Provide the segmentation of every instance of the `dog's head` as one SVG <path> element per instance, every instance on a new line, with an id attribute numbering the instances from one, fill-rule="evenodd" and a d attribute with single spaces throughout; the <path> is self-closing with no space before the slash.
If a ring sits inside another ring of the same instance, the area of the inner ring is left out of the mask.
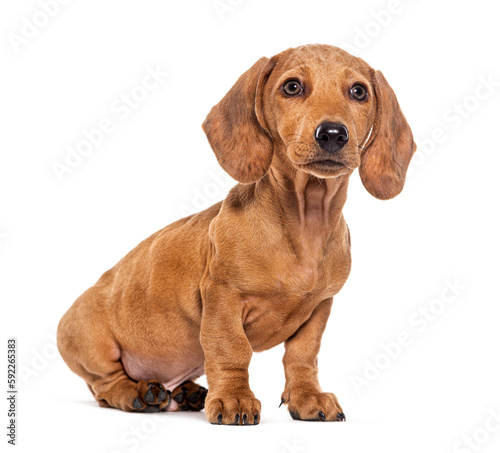
<path id="1" fill-rule="evenodd" d="M 326 45 L 308 45 L 285 51 L 271 58 L 262 58 L 243 74 L 222 100 L 210 112 L 202 126 L 221 166 L 234 178 L 243 183 L 255 182 L 264 176 L 272 164 L 274 155 L 279 152 L 295 169 L 309 173 L 321 178 L 331 178 L 350 173 L 358 166 L 363 184 L 372 195 L 381 199 L 388 199 L 397 195 L 403 188 L 407 169 L 415 148 L 411 130 L 399 106 L 395 94 L 380 71 L 373 70 L 368 64 L 338 48 Z"/>

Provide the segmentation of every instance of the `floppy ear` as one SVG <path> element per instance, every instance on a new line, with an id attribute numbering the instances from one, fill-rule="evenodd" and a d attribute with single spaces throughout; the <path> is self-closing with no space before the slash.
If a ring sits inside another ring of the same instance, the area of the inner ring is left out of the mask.
<path id="1" fill-rule="evenodd" d="M 262 92 L 266 82 L 275 65 L 275 59 L 262 58 L 243 74 L 220 102 L 212 108 L 203 124 L 203 128 L 219 163 L 228 174 L 239 182 L 246 183 L 256 182 L 264 176 L 270 167 L 273 155 L 273 145 L 271 137 L 265 127 L 262 109 Z"/>
<path id="2" fill-rule="evenodd" d="M 416 148 L 410 127 L 401 110 L 394 92 L 380 71 L 375 71 L 372 80 L 377 104 L 375 120 L 371 136 L 361 156 L 360 175 L 363 184 L 370 194 L 379 199 L 389 199 L 394 197 L 402 191 L 404 185 L 407 169 L 413 154 Z"/>

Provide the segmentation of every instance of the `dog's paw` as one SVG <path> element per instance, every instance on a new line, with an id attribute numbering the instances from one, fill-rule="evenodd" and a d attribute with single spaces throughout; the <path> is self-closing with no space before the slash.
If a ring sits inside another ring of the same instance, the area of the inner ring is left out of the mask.
<path id="1" fill-rule="evenodd" d="M 186 411 L 190 410 L 195 411 L 201 411 L 204 407 L 207 391 L 207 389 L 191 381 L 186 381 L 175 389 L 172 391 L 172 399 L 177 402 L 179 411 Z"/>
<path id="2" fill-rule="evenodd" d="M 165 389 L 163 385 L 156 381 L 139 381 L 137 384 L 137 390 L 138 394 L 132 403 L 133 411 L 138 412 L 158 412 L 167 408 L 171 401 L 171 392 Z"/>
<path id="3" fill-rule="evenodd" d="M 209 422 L 213 424 L 236 425 L 255 425 L 259 424 L 260 420 L 261 403 L 255 397 L 251 391 L 246 392 L 233 395 L 229 394 L 212 394 L 209 392 L 205 404 L 205 411 Z"/>
<path id="4" fill-rule="evenodd" d="M 313 421 L 346 421 L 345 415 L 336 397 L 333 393 L 316 393 L 308 391 L 295 391 L 289 392 L 285 391 L 282 395 L 281 404 L 287 404 L 290 415 L 294 420 Z"/>

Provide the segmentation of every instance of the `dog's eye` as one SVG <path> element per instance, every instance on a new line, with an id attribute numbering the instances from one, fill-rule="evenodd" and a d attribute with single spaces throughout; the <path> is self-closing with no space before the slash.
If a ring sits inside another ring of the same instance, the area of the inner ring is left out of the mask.
<path id="1" fill-rule="evenodd" d="M 292 80 L 288 80 L 283 86 L 283 90 L 286 95 L 291 96 L 295 96 L 299 95 L 303 92 L 303 88 L 299 81 L 298 81 L 294 79 Z"/>
<path id="2" fill-rule="evenodd" d="M 359 84 L 356 84 L 351 87 L 350 92 L 352 98 L 358 101 L 362 101 L 366 99 L 367 95 L 367 90 L 363 85 Z"/>

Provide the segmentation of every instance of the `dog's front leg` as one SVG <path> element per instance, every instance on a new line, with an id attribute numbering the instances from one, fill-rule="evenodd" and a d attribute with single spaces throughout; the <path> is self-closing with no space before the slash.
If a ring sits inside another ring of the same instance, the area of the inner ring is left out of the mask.
<path id="1" fill-rule="evenodd" d="M 242 316 L 243 305 L 236 294 L 223 284 L 217 284 L 212 281 L 204 285 L 202 289 L 203 309 L 200 338 L 205 356 L 205 368 L 209 389 L 205 404 L 205 411 L 209 422 L 213 424 L 259 424 L 261 404 L 255 397 L 249 386 L 248 368 L 253 351 L 244 331 Z"/>
<path id="2" fill-rule="evenodd" d="M 321 339 L 331 310 L 332 298 L 323 301 L 316 307 L 308 321 L 302 325 L 292 337 L 285 341 L 285 353 L 283 359 L 286 380 L 285 389 L 282 395 L 282 403 L 288 404 L 288 409 L 292 417 L 297 420 L 332 421 L 345 421 L 345 417 L 336 397 L 333 393 L 322 392 L 318 379 L 317 357 L 319 352 Z"/>

